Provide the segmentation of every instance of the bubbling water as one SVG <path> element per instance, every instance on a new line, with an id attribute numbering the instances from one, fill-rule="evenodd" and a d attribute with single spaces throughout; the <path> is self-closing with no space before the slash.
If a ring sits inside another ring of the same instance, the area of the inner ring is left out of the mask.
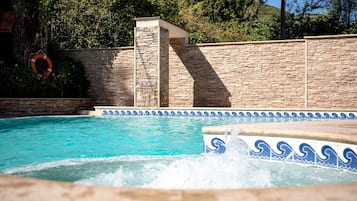
<path id="1" fill-rule="evenodd" d="M 270 171 L 266 169 L 262 169 L 257 165 L 249 160 L 247 156 L 248 148 L 246 144 L 237 138 L 238 132 L 232 132 L 232 137 L 226 148 L 226 153 L 222 154 L 202 154 L 198 156 L 188 156 L 176 159 L 170 162 L 162 162 L 148 163 L 144 164 L 141 170 L 137 170 L 120 167 L 113 173 L 105 174 L 100 174 L 90 178 L 77 181 L 77 183 L 88 184 L 92 184 L 120 186 L 131 185 L 138 187 L 169 189 L 193 189 L 236 188 L 261 187 L 267 187 L 272 186 Z"/>

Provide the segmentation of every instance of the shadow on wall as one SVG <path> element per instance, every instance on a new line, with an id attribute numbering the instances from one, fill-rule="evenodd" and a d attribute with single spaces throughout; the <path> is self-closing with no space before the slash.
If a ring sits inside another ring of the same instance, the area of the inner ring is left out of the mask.
<path id="1" fill-rule="evenodd" d="M 133 106 L 134 102 L 134 91 L 132 86 L 133 80 L 133 62 L 127 57 L 133 57 L 133 49 L 127 48 L 129 49 L 98 49 L 92 50 L 88 49 L 78 50 L 67 50 L 61 51 L 64 57 L 71 58 L 82 63 L 85 68 L 86 76 L 90 83 L 88 93 L 89 97 L 93 98 L 95 105 L 129 106 Z"/>
<path id="2" fill-rule="evenodd" d="M 187 46 L 174 42 L 170 44 L 176 53 L 185 67 L 188 71 L 192 77 L 194 81 L 194 96 L 193 107 L 231 107 L 231 103 L 230 100 L 231 94 L 223 83 L 199 48 L 196 46 Z"/>

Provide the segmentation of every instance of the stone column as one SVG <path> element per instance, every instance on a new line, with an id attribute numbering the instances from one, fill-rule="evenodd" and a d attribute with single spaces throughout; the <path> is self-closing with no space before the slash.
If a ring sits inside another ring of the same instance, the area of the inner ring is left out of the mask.
<path id="1" fill-rule="evenodd" d="M 135 63 L 134 72 L 134 85 L 135 94 L 134 107 L 159 107 L 159 72 L 160 66 L 159 53 L 160 49 L 159 44 L 160 26 L 152 26 L 150 27 L 135 27 L 134 56 L 134 65 Z"/>
<path id="2" fill-rule="evenodd" d="M 136 18 L 136 23 L 134 43 L 134 81 L 134 87 L 134 107 L 146 107 L 150 108 L 161 107 L 169 107 L 169 50 L 170 38 L 185 38 L 187 42 L 188 33 L 184 30 L 160 19 L 159 17 L 147 17 L 145 18 Z"/>

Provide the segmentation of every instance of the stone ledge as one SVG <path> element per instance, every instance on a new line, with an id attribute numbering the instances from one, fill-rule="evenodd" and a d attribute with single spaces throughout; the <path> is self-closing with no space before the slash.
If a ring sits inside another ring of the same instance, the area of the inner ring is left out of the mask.
<path id="1" fill-rule="evenodd" d="M 212 43 L 206 43 L 196 44 L 186 45 L 184 46 L 191 47 L 196 47 L 213 46 L 221 46 L 238 45 L 261 44 L 269 44 L 286 43 L 303 43 L 306 41 L 303 39 L 293 39 L 289 40 L 278 40 L 260 41 L 254 41 L 236 42 L 230 42 Z"/>
<path id="2" fill-rule="evenodd" d="M 357 34 L 342 34 L 338 35 L 329 35 L 313 36 L 305 36 L 304 39 L 312 40 L 315 39 L 332 39 L 347 38 L 353 38 L 357 37 Z"/>
<path id="3" fill-rule="evenodd" d="M 357 144 L 357 120 L 327 120 L 325 121 L 282 122 L 276 123 L 264 123 L 232 125 L 212 126 L 207 126 L 202 128 L 202 131 L 206 134 L 220 134 L 224 135 L 228 131 L 235 130 L 239 130 L 240 135 L 249 135 L 286 137 L 295 138 L 300 138 L 309 139 L 330 141 L 354 144 Z"/>
<path id="4" fill-rule="evenodd" d="M 48 115 L 64 115 L 77 114 L 81 110 L 93 110 L 93 100 L 90 98 L 0 98 L 0 117 L 8 117 L 25 116 Z"/>

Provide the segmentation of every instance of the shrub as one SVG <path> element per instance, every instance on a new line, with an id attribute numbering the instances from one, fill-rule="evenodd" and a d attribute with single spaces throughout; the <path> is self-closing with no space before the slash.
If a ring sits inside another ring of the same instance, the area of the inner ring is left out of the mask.
<path id="1" fill-rule="evenodd" d="M 15 64 L 7 63 L 0 61 L 0 97 L 19 98 L 44 98 L 67 97 L 67 98 L 74 97 L 86 97 L 89 83 L 85 77 L 83 65 L 67 60 L 61 60 L 59 61 L 53 61 L 53 70 L 51 75 L 47 78 L 42 73 L 36 73 L 29 67 Z"/>

